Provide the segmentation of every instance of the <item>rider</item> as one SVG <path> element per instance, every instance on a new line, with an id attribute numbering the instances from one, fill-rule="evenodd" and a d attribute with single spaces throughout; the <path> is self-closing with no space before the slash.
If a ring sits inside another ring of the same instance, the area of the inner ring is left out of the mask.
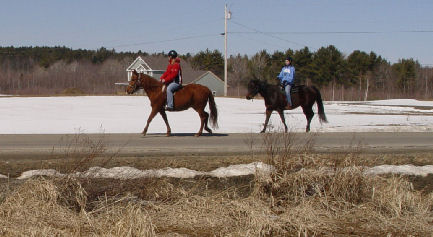
<path id="1" fill-rule="evenodd" d="M 176 56 L 178 56 L 177 52 L 175 50 L 171 50 L 168 54 L 169 59 L 169 63 L 166 70 L 162 76 L 160 77 L 160 81 L 166 85 L 167 91 L 167 105 L 165 109 L 169 111 L 173 111 L 174 110 L 173 99 L 173 94 L 176 90 L 180 89 L 182 82 L 182 72 L 180 64 L 180 59 Z"/>
<path id="2" fill-rule="evenodd" d="M 292 64 L 293 60 L 290 56 L 287 56 L 285 62 L 285 66 L 283 66 L 280 73 L 277 77 L 279 79 L 280 83 L 284 89 L 286 94 L 288 105 L 287 103 L 286 109 L 292 109 L 292 103 L 290 94 L 290 90 L 294 84 L 295 74 L 295 68 Z"/>

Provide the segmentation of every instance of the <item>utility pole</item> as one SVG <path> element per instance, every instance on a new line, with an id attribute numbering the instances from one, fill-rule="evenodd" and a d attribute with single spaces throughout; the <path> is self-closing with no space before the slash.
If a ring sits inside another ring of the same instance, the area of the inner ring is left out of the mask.
<path id="1" fill-rule="evenodd" d="M 228 88 L 227 81 L 227 19 L 228 21 L 231 17 L 231 12 L 227 10 L 227 4 L 225 4 L 225 15 L 224 19 L 225 21 L 224 40 L 224 52 L 225 50 L 224 57 L 224 96 L 227 96 L 227 86 Z"/>

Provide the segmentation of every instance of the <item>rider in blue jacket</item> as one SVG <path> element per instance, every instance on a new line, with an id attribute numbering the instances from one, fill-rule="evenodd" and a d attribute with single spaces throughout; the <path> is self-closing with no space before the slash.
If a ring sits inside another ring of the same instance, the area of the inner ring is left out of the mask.
<path id="1" fill-rule="evenodd" d="M 293 59 L 289 56 L 288 56 L 285 61 L 285 66 L 283 66 L 281 71 L 279 75 L 277 77 L 279 80 L 285 91 L 287 99 L 288 105 L 285 109 L 292 109 L 292 103 L 290 94 L 290 90 L 293 85 L 294 85 L 295 73 L 295 68 L 292 64 Z"/>

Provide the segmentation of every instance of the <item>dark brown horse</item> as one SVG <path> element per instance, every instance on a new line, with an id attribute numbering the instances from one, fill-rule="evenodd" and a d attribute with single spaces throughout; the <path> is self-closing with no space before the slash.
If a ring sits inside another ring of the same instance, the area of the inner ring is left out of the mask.
<path id="1" fill-rule="evenodd" d="M 208 126 L 209 117 L 212 127 L 214 128 L 218 127 L 217 122 L 217 109 L 212 92 L 207 87 L 197 84 L 190 84 L 183 87 L 174 94 L 174 111 L 182 111 L 192 107 L 199 114 L 201 121 L 201 125 L 199 131 L 195 136 L 200 136 L 204 128 L 207 132 L 212 133 L 212 131 Z M 142 133 L 146 135 L 150 123 L 157 113 L 160 113 L 167 127 L 167 136 L 171 135 L 171 129 L 168 122 L 165 109 L 166 99 L 166 91 L 162 83 L 146 74 L 138 73 L 134 70 L 131 77 L 131 80 L 126 90 L 128 94 L 132 94 L 139 89 L 143 88 L 147 95 L 151 103 L 152 110 L 148 118 L 147 123 Z M 208 102 L 209 102 L 210 115 L 204 110 Z"/>
<path id="2" fill-rule="evenodd" d="M 279 114 L 285 128 L 285 132 L 289 131 L 285 122 L 284 111 L 287 104 L 287 99 L 280 86 L 268 84 L 266 81 L 256 80 L 251 80 L 248 84 L 248 93 L 246 97 L 248 99 L 252 99 L 255 95 L 259 94 L 265 99 L 266 113 L 266 117 L 263 129 L 261 133 L 265 132 L 270 117 L 273 111 L 277 111 Z M 292 109 L 301 106 L 306 117 L 307 121 L 306 132 L 310 132 L 310 124 L 314 114 L 312 108 L 315 102 L 317 102 L 319 118 L 319 122 L 327 122 L 327 121 L 320 92 L 316 87 L 300 85 L 295 87 L 296 92 L 291 92 L 292 105 Z"/>

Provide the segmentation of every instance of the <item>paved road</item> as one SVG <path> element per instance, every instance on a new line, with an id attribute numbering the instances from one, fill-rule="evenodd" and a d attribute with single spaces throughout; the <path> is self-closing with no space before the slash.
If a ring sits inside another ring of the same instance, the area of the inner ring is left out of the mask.
<path id="1" fill-rule="evenodd" d="M 282 134 L 275 135 L 251 134 L 222 134 L 206 135 L 198 138 L 190 134 L 175 134 L 169 138 L 162 134 L 151 134 L 144 137 L 139 134 L 91 134 L 69 135 L 33 135 L 0 135 L 0 159 L 4 160 L 20 157 L 42 157 L 48 154 L 61 153 L 73 147 L 87 146 L 101 143 L 106 147 L 108 152 L 116 152 L 118 156 L 168 155 L 173 156 L 179 155 L 234 154 L 249 153 L 252 149 L 256 152 L 264 152 L 264 143 L 273 139 L 281 139 L 287 141 Z M 343 151 L 348 148 L 360 148 L 365 152 L 394 152 L 417 151 L 433 151 L 433 133 L 406 133 L 402 132 L 394 133 L 333 133 L 307 134 L 303 133 L 289 134 L 299 144 L 305 144 L 305 140 L 314 139 L 313 150 L 324 152 L 330 152 Z"/>

